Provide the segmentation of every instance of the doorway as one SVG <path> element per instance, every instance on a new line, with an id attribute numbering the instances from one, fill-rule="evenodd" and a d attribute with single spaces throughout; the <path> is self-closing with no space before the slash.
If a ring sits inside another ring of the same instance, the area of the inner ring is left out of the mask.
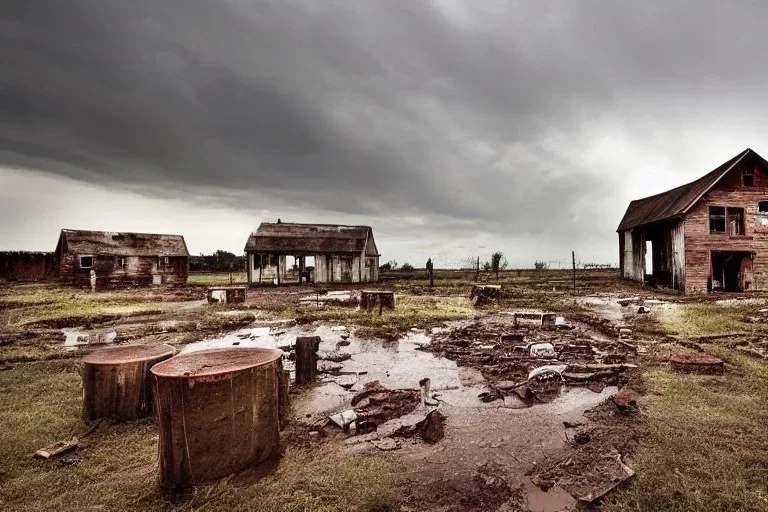
<path id="1" fill-rule="evenodd" d="M 715 291 L 739 292 L 752 290 L 753 280 L 753 258 L 751 252 L 741 251 L 711 251 L 711 267 L 710 290 Z"/>

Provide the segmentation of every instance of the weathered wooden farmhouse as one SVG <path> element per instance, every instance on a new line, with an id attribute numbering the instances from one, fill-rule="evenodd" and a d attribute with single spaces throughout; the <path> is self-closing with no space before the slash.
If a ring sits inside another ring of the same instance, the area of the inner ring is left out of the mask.
<path id="1" fill-rule="evenodd" d="M 747 149 L 696 181 L 656 195 L 631 202 L 618 228 L 621 273 L 624 278 L 643 281 L 649 273 L 654 281 L 691 294 L 720 290 L 729 291 L 768 290 L 768 162 L 751 149 Z M 651 268 L 646 268 L 646 252 L 651 254 Z"/>
<path id="2" fill-rule="evenodd" d="M 143 286 L 169 284 L 174 285 L 182 285 L 187 283 L 189 254 L 183 236 L 173 235 L 71 230 L 64 229 L 61 233 L 55 252 L 56 264 L 59 280 L 69 285 L 89 287 L 93 285 L 92 278 L 96 281 L 95 286 L 100 289 L 133 286 Z"/>
<path id="3" fill-rule="evenodd" d="M 282 223 L 279 219 L 277 223 L 263 223 L 249 236 L 244 250 L 247 255 L 248 283 L 264 283 L 315 282 L 319 283 L 342 282 L 352 283 L 378 281 L 379 255 L 371 227 L 318 224 Z"/>

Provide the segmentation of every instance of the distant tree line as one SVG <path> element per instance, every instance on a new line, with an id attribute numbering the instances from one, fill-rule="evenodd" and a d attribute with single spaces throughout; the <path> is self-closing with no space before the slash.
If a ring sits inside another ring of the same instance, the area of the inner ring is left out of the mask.
<path id="1" fill-rule="evenodd" d="M 210 255 L 201 254 L 197 256 L 190 256 L 190 271 L 203 271 L 218 272 L 241 271 L 245 271 L 246 260 L 244 255 L 236 255 L 230 252 L 222 250 L 218 250 Z"/>

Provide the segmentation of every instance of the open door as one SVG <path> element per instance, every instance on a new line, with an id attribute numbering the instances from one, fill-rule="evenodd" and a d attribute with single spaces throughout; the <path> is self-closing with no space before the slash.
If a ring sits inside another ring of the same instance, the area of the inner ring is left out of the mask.
<path id="1" fill-rule="evenodd" d="M 753 277 L 753 259 L 751 254 L 748 256 L 746 256 L 741 259 L 740 277 L 741 282 L 740 285 L 742 291 L 748 291 L 752 289 Z"/>

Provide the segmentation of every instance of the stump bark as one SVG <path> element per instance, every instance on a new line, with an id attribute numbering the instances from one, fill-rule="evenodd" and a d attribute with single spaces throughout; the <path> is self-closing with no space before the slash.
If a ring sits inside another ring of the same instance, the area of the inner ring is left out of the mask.
<path id="1" fill-rule="evenodd" d="M 279 380 L 278 395 L 279 400 L 278 413 L 280 431 L 285 427 L 287 410 L 289 405 L 289 398 L 288 398 L 290 378 L 290 371 L 280 370 L 278 376 Z"/>
<path id="2" fill-rule="evenodd" d="M 86 421 L 106 418 L 118 421 L 133 421 L 153 414 L 150 369 L 156 364 L 171 357 L 176 353 L 176 349 L 168 345 L 135 345 L 101 349 L 87 355 L 83 361 L 83 416 Z"/>
<path id="3" fill-rule="evenodd" d="M 296 378 L 295 380 L 297 385 L 304 385 L 312 382 L 317 372 L 317 352 L 321 340 L 319 336 L 312 336 L 308 337 L 297 337 L 296 342 Z"/>

